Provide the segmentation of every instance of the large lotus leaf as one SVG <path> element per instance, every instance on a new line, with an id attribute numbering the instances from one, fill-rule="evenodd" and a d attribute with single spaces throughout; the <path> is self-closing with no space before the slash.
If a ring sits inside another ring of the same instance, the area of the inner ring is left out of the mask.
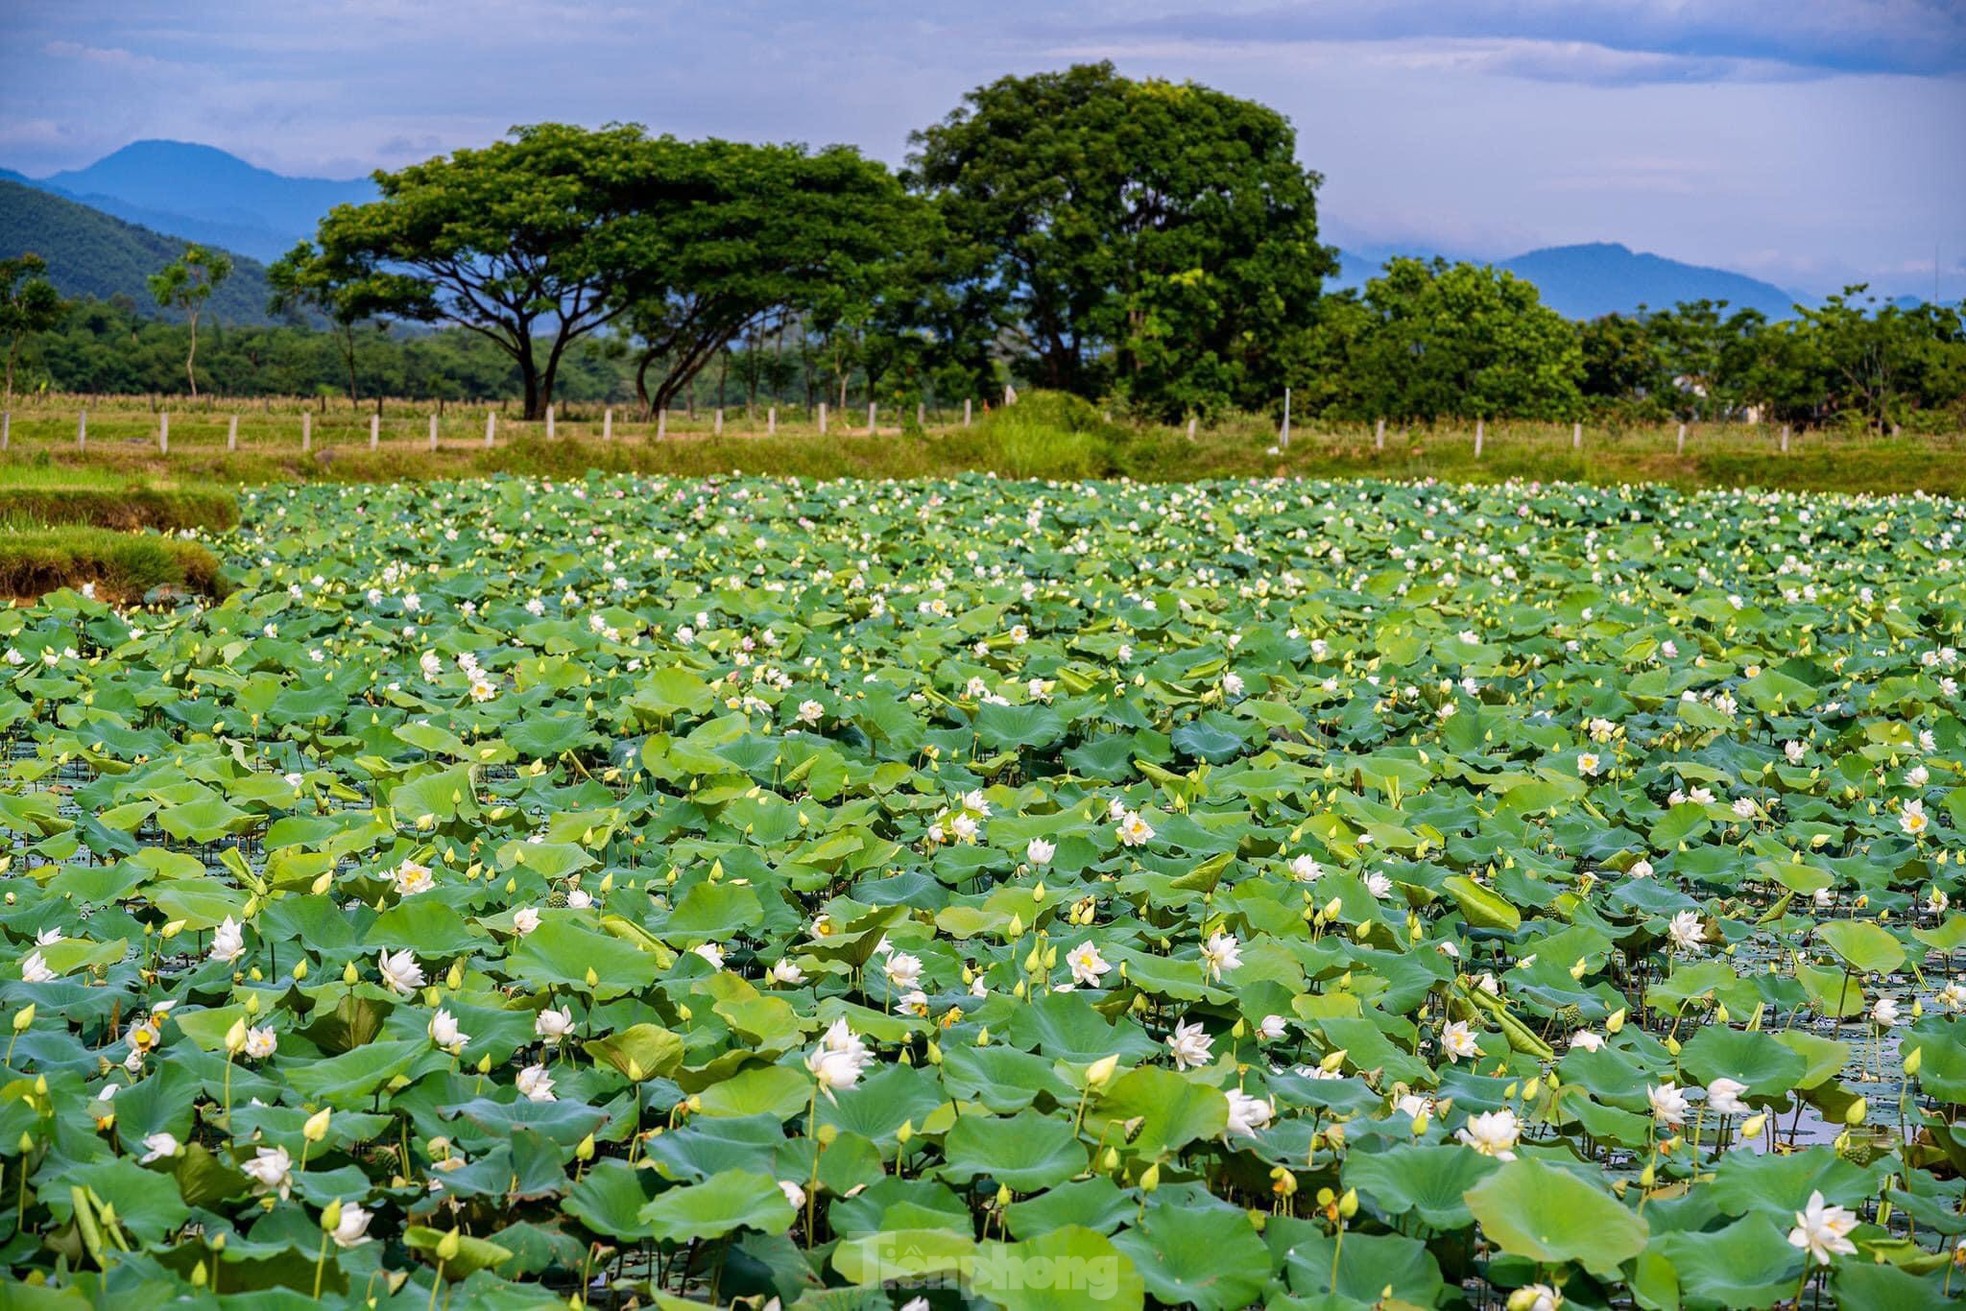
<path id="1" fill-rule="evenodd" d="M 1834 952 L 1843 964 L 1861 973 L 1889 973 L 1899 968 L 1906 959 L 1905 948 L 1898 938 L 1875 922 L 1863 920 L 1838 920 L 1818 925 L 1815 938 Z"/>
<path id="2" fill-rule="evenodd" d="M 1391 1218 L 1414 1212 L 1425 1223 L 1438 1229 L 1455 1229 L 1472 1222 L 1464 1194 L 1500 1167 L 1496 1159 L 1468 1150 L 1458 1144 L 1398 1144 L 1382 1150 L 1349 1153 L 1344 1164 L 1344 1180 Z"/>
<path id="3" fill-rule="evenodd" d="M 1812 1192 L 1821 1191 L 1828 1203 L 1853 1207 L 1876 1188 L 1876 1180 L 1889 1171 L 1889 1157 L 1865 1168 L 1841 1157 L 1828 1147 L 1814 1147 L 1790 1154 L 1735 1151 L 1723 1156 L 1711 1187 L 1713 1201 L 1727 1215 L 1761 1213 L 1783 1221 L 1802 1208 Z"/>
<path id="4" fill-rule="evenodd" d="M 1076 1138 L 1069 1123 L 1028 1110 L 1005 1119 L 976 1113 L 959 1117 L 946 1136 L 943 1147 L 946 1178 L 959 1182 L 986 1177 L 1019 1192 L 1033 1192 L 1059 1184 L 1087 1169 L 1088 1151 Z"/>
<path id="5" fill-rule="evenodd" d="M 1379 1305 L 1390 1288 L 1392 1298 L 1419 1308 L 1437 1305 L 1444 1291 L 1444 1280 L 1437 1260 L 1419 1240 L 1396 1234 L 1348 1233 L 1341 1250 L 1333 1238 L 1316 1233 L 1292 1245 L 1285 1259 L 1285 1273 L 1293 1292 L 1315 1296 L 1333 1291 L 1333 1272 L 1336 1268 L 1335 1292 L 1351 1305 Z"/>
<path id="6" fill-rule="evenodd" d="M 656 1241 L 676 1243 L 721 1237 L 743 1227 L 769 1233 L 782 1233 L 792 1225 L 796 1216 L 785 1194 L 771 1176 L 735 1170 L 716 1174 L 703 1183 L 675 1188 L 659 1195 L 643 1206 L 640 1215 L 647 1234 Z"/>
<path id="7" fill-rule="evenodd" d="M 1111 1240 L 1083 1226 L 1067 1226 L 1015 1244 L 983 1244 L 971 1271 L 971 1283 L 982 1296 L 1010 1311 L 1081 1311 L 1088 1307 L 1110 1308 L 1114 1311 L 1137 1311 L 1145 1305 L 1145 1286 L 1141 1272 Z"/>
<path id="8" fill-rule="evenodd" d="M 1095 1109 L 1086 1120 L 1111 1145 L 1123 1144 L 1144 1160 L 1156 1160 L 1195 1141 L 1219 1136 L 1227 1128 L 1228 1100 L 1219 1090 L 1186 1078 L 1170 1070 L 1144 1066 L 1118 1077 L 1095 1102 Z M 1129 1135 L 1124 1129 L 1137 1119 L 1137 1129 Z"/>
<path id="9" fill-rule="evenodd" d="M 1566 1170 L 1525 1158 L 1509 1162 L 1467 1192 L 1465 1202 L 1491 1241 L 1510 1254 L 1548 1263 L 1578 1262 L 1596 1274 L 1613 1274 L 1618 1266 L 1644 1249 L 1649 1231 L 1643 1219 L 1609 1194 Z"/>
<path id="10" fill-rule="evenodd" d="M 565 1210 L 596 1233 L 623 1240 L 638 1239 L 644 1232 L 640 1210 L 654 1195 L 658 1177 L 654 1171 L 637 1169 L 620 1160 L 604 1159 L 596 1161 L 570 1189 L 562 1203 Z"/>
<path id="11" fill-rule="evenodd" d="M 685 1047 L 682 1037 L 658 1025 L 643 1023 L 633 1025 L 616 1033 L 586 1042 L 585 1050 L 595 1058 L 606 1062 L 635 1081 L 666 1076 L 675 1072 L 683 1062 Z"/>
<path id="12" fill-rule="evenodd" d="M 1786 1232 L 1767 1215 L 1752 1214 L 1714 1232 L 1682 1232 L 1665 1235 L 1659 1248 L 1673 1265 L 1685 1306 L 1696 1308 L 1768 1308 L 1792 1295 L 1806 1255 L 1786 1241 Z"/>
<path id="13" fill-rule="evenodd" d="M 1807 1070 L 1808 1061 L 1766 1033 L 1734 1029 L 1721 1025 L 1707 1025 L 1685 1043 L 1680 1059 L 1688 1074 L 1705 1084 L 1721 1077 L 1747 1084 L 1750 1096 L 1776 1098 L 1794 1089 Z"/>
<path id="14" fill-rule="evenodd" d="M 592 992 L 598 998 L 617 997 L 652 984 L 658 968 L 654 956 L 623 940 L 562 919 L 547 919 L 535 931 L 520 939 L 507 957 L 503 968 L 512 977 L 540 987 L 557 986 Z"/>
<path id="15" fill-rule="evenodd" d="M 1257 1300 L 1268 1280 L 1271 1262 L 1268 1250 L 1242 1210 L 1226 1207 L 1190 1207 L 1157 1203 L 1146 1206 L 1139 1221 L 1113 1238 L 1113 1245 L 1132 1260 L 1149 1292 L 1160 1302 L 1219 1311 L 1244 1307 Z"/>

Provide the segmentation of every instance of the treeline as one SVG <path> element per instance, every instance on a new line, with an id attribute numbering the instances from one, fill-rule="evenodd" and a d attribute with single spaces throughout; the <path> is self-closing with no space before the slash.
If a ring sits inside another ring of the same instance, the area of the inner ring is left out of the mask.
<path id="1" fill-rule="evenodd" d="M 1874 305 L 1859 288 L 1782 323 L 1707 303 L 1575 324 L 1541 304 L 1533 285 L 1487 266 L 1396 259 L 1361 291 L 1322 294 L 1335 254 L 1317 240 L 1317 174 L 1299 165 L 1292 126 L 1272 109 L 1192 84 L 1126 80 L 1103 64 L 1001 80 L 971 92 L 949 117 L 914 134 L 906 168 L 897 173 L 851 149 L 678 140 L 631 125 L 522 127 L 495 143 L 378 175 L 379 200 L 330 212 L 315 237 L 268 269 L 274 306 L 294 327 L 224 329 L 196 355 L 117 305 L 85 305 L 45 332 L 28 365 L 64 391 L 173 391 L 206 377 L 217 392 L 478 399 L 516 395 L 535 419 L 556 398 L 666 407 L 696 399 L 956 404 L 1028 381 L 1154 420 L 1274 409 L 1289 386 L 1299 414 L 1423 423 L 1445 418 L 1766 417 L 1799 424 L 1957 424 L 1966 394 L 1966 338 L 1957 307 Z"/>

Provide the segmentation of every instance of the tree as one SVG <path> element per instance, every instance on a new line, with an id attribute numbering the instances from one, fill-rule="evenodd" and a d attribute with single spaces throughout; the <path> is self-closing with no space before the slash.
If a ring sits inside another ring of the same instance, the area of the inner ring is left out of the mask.
<path id="1" fill-rule="evenodd" d="M 302 317 L 310 310 L 328 319 L 346 370 L 347 391 L 352 405 L 359 405 L 356 326 L 415 302 L 419 290 L 413 279 L 350 260 L 346 255 L 332 256 L 311 242 L 302 241 L 266 270 L 273 292 L 267 312 Z"/>
<path id="2" fill-rule="evenodd" d="M 648 168 L 635 185 L 635 206 L 641 222 L 624 254 L 623 288 L 629 304 L 628 326 L 637 339 L 635 386 L 647 413 L 666 407 L 714 357 L 738 339 L 812 306 L 825 296 L 876 297 L 887 270 L 918 242 L 921 204 L 908 197 L 884 166 L 844 146 L 811 153 L 791 145 L 755 145 L 712 140 L 690 143 L 664 138 L 648 143 Z"/>
<path id="3" fill-rule="evenodd" d="M 1611 313 L 1586 322 L 1578 328 L 1582 363 L 1581 391 L 1593 404 L 1630 417 L 1660 418 L 1669 413 L 1676 394 L 1664 354 L 1649 322 L 1642 316 Z"/>
<path id="4" fill-rule="evenodd" d="M 972 317 L 991 317 L 1013 333 L 1019 367 L 1042 385 L 1093 397 L 1111 389 L 1154 413 L 1265 403 L 1281 388 L 1287 339 L 1307 324 L 1324 276 L 1336 270 L 1332 252 L 1317 241 L 1315 194 L 1322 178 L 1298 164 L 1289 120 L 1267 108 L 1195 84 L 1128 80 L 1103 63 L 1028 77 L 1008 77 L 971 92 L 951 116 L 913 136 L 910 181 L 937 201 L 952 234 L 980 254 L 980 266 L 966 282 Z"/>
<path id="5" fill-rule="evenodd" d="M 1428 422 L 1444 417 L 1565 419 L 1581 412 L 1582 355 L 1574 325 L 1541 303 L 1535 285 L 1489 266 L 1395 257 L 1366 286 L 1358 310 L 1329 316 L 1346 339 L 1324 349 L 1343 358 L 1356 377 L 1349 403 L 1360 408 L 1355 418 L 1385 416 Z"/>
<path id="6" fill-rule="evenodd" d="M 198 323 L 203 306 L 215 289 L 228 278 L 234 266 L 231 257 L 221 250 L 191 244 L 184 254 L 147 279 L 151 294 L 161 308 L 176 308 L 185 313 L 189 330 L 189 345 L 185 367 L 192 398 L 198 395 L 195 367 Z"/>
<path id="7" fill-rule="evenodd" d="M 513 128 L 510 139 L 374 176 L 382 198 L 368 204 L 336 207 L 320 224 L 319 250 L 335 267 L 365 271 L 365 291 L 406 317 L 457 324 L 489 340 L 512 359 L 518 370 L 527 419 L 543 417 L 568 348 L 626 312 L 622 282 L 632 266 L 627 256 L 645 219 L 633 212 L 637 190 L 648 168 L 649 141 L 639 125 L 612 125 L 596 130 L 552 123 Z M 410 279 L 378 286 L 378 278 Z"/>
<path id="8" fill-rule="evenodd" d="M 29 252 L 14 258 L 0 260 L 0 336 L 6 343 L 5 383 L 5 403 L 11 405 L 18 360 L 27 342 L 34 336 L 58 326 L 67 307 L 52 284 L 45 276 L 47 264 L 39 255 Z"/>
<path id="9" fill-rule="evenodd" d="M 1684 419 L 1723 418 L 1748 403 L 1747 384 L 1757 351 L 1755 339 L 1766 326 L 1766 316 L 1751 308 L 1724 314 L 1729 302 L 1703 299 L 1676 305 L 1672 310 L 1653 313 L 1647 319 L 1649 332 L 1659 346 L 1675 393 L 1672 410 Z"/>

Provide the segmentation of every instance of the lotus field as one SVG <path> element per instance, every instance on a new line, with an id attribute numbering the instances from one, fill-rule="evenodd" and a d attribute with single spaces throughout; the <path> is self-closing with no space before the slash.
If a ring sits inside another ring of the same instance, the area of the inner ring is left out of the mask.
<path id="1" fill-rule="evenodd" d="M 212 541 L 239 587 L 221 603 L 117 610 L 71 590 L 1 612 L 1 913 L 0 1230 L 16 1305 L 883 1307 L 1927 1307 L 1966 1292 L 1966 914 L 1964 504 L 1937 499 L 1278 481 L 1187 485 L 598 478 L 247 491 L 241 527 Z"/>

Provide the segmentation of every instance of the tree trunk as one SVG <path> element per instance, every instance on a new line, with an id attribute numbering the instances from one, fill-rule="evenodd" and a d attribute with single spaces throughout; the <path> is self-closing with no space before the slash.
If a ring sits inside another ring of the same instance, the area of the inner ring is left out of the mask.
<path id="1" fill-rule="evenodd" d="M 187 359 L 187 373 L 191 397 L 196 398 L 198 394 L 195 376 L 195 359 L 197 343 L 197 326 L 198 316 L 195 310 L 189 310 L 188 314 L 189 326 L 189 351 Z"/>

